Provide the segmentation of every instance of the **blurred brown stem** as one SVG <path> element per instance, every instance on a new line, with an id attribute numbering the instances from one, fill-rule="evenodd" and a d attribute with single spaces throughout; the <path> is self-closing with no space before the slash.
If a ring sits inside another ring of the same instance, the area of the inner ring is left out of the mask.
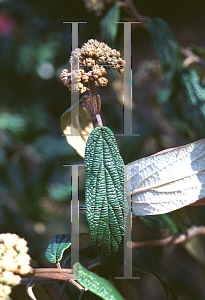
<path id="1" fill-rule="evenodd" d="M 94 80 L 89 80 L 88 83 L 89 91 L 90 101 L 89 99 L 90 106 L 89 106 L 91 117 L 91 118 L 93 125 L 94 128 L 98 127 L 102 127 L 102 121 L 100 116 L 98 112 L 97 101 L 96 102 L 95 89 Z M 97 119 L 96 117 L 97 114 Z"/>
<path id="2" fill-rule="evenodd" d="M 140 241 L 132 242 L 132 248 L 139 248 L 158 247 L 163 247 L 165 246 L 178 244 L 188 240 L 194 237 L 201 235 L 205 235 L 205 226 L 201 226 L 197 227 L 195 226 L 193 226 L 180 233 L 169 236 L 162 239 L 156 240 L 144 241 Z M 128 248 L 131 248 L 131 244 L 129 243 L 127 244 Z"/>
<path id="3" fill-rule="evenodd" d="M 72 273 L 72 269 L 66 269 L 48 268 L 40 268 L 36 269 L 32 269 L 31 273 L 28 274 L 27 277 L 32 277 L 45 278 L 50 279 L 61 280 L 68 281 L 68 279 L 70 279 Z"/>

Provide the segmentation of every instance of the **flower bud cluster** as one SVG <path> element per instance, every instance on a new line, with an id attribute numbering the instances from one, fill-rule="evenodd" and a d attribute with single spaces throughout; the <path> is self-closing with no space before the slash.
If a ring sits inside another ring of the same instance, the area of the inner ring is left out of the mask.
<path id="1" fill-rule="evenodd" d="M 139 86 L 143 86 L 150 82 L 153 82 L 153 80 L 157 80 L 161 78 L 162 78 L 162 70 L 160 64 L 158 60 L 143 60 L 140 64 L 138 68 L 138 70 L 135 76 L 137 83 Z"/>
<path id="2" fill-rule="evenodd" d="M 96 16 L 101 16 L 103 11 L 105 7 L 105 4 L 108 3 L 112 3 L 115 1 L 113 0 L 84 0 L 85 4 L 85 6 L 88 12 L 95 12 Z"/>
<path id="3" fill-rule="evenodd" d="M 70 63 L 75 64 L 79 63 L 79 70 L 74 70 L 70 74 L 67 69 L 63 69 L 61 75 L 61 80 L 63 81 L 64 85 L 68 86 L 71 91 L 76 92 L 83 93 L 89 89 L 82 84 L 90 80 L 94 80 L 96 86 L 106 86 L 108 81 L 104 76 L 107 72 L 108 69 L 115 68 L 119 73 L 123 73 L 125 61 L 120 57 L 120 52 L 115 49 L 111 49 L 109 46 L 102 42 L 98 42 L 97 40 L 91 39 L 80 48 L 74 50 L 70 59 Z"/>
<path id="4" fill-rule="evenodd" d="M 19 284 L 21 279 L 20 275 L 25 275 L 31 271 L 31 267 L 29 265 L 30 261 L 30 257 L 27 253 L 28 250 L 27 243 L 24 239 L 19 237 L 15 234 L 5 233 L 7 234 L 0 234 L 0 299 L 4 299 L 4 295 L 11 293 L 11 287 Z M 19 275 L 13 274 L 18 273 Z"/>

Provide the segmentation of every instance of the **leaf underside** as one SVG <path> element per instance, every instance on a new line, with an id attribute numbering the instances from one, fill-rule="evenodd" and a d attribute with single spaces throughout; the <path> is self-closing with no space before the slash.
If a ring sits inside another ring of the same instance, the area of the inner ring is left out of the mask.
<path id="1" fill-rule="evenodd" d="M 126 166 L 127 180 L 127 192 L 131 193 L 130 187 L 132 184 L 132 210 L 134 214 L 139 216 L 150 215 L 155 215 L 169 212 L 185 206 L 205 197 L 205 139 L 180 147 L 166 150 L 151 156 L 139 160 L 129 164 Z"/>

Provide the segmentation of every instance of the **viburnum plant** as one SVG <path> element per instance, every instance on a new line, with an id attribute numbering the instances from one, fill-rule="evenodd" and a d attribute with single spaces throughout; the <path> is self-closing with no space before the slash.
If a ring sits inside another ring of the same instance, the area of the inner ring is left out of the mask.
<path id="1" fill-rule="evenodd" d="M 79 130 L 80 136 L 72 135 L 71 113 L 73 106 L 63 114 L 61 121 L 62 128 L 69 144 L 75 148 L 84 159 L 86 175 L 85 194 L 85 203 L 86 213 L 92 245 L 85 247 L 94 256 L 89 260 L 88 267 L 83 267 L 78 261 L 72 269 L 66 268 L 71 257 L 69 252 L 72 242 L 70 234 L 60 234 L 52 237 L 46 252 L 46 256 L 49 262 L 55 264 L 55 268 L 40 268 L 32 267 L 33 263 L 27 253 L 28 248 L 25 241 L 16 235 L 8 234 L 0 235 L 1 266 L 0 289 L 0 299 L 11 292 L 11 287 L 17 284 L 27 284 L 27 292 L 31 299 L 36 299 L 33 292 L 32 287 L 37 283 L 49 283 L 55 281 L 64 281 L 57 299 L 63 299 L 67 283 L 74 285 L 80 292 L 80 299 L 94 299 L 98 296 L 104 299 L 123 300 L 122 296 L 108 280 L 97 275 L 92 269 L 101 265 L 108 269 L 123 265 L 124 249 L 131 247 L 126 241 L 127 229 L 127 216 L 131 213 L 129 209 L 132 192 L 132 215 L 140 216 L 146 225 L 159 228 L 169 228 L 174 234 L 162 240 L 132 242 L 132 248 L 163 246 L 171 244 L 176 244 L 201 234 L 205 234 L 205 226 L 192 226 L 184 232 L 180 232 L 177 226 L 166 213 L 190 204 L 205 197 L 205 140 L 203 139 L 181 147 L 166 150 L 125 165 L 120 153 L 114 134 L 109 128 L 103 125 L 100 114 L 102 105 L 100 95 L 95 96 L 95 86 L 106 86 L 108 82 L 106 74 L 109 69 L 116 69 L 119 74 L 123 74 L 125 62 L 118 50 L 111 49 L 106 43 L 91 39 L 80 48 L 73 51 L 70 63 L 79 62 L 79 69 L 70 72 L 66 69 L 62 70 L 61 77 L 64 84 L 73 92 L 83 93 L 88 91 L 89 95 L 83 96 L 79 102 L 79 119 L 77 123 Z M 180 49 L 169 28 L 161 19 L 148 20 L 143 18 L 142 26 L 147 26 L 152 35 L 154 45 L 159 57 L 162 69 L 157 65 L 159 73 L 164 70 L 167 82 L 172 86 L 176 79 L 176 74 L 181 76 L 180 79 L 190 98 L 195 96 L 195 100 L 201 103 L 205 94 L 204 88 L 198 86 L 196 71 L 184 68 L 179 54 Z M 130 268 L 152 274 L 162 285 L 165 291 L 167 300 L 177 299 L 170 287 L 156 274 L 145 269 L 133 262 Z M 123 276 L 122 269 L 118 268 L 119 276 Z M 78 239 L 83 239 L 83 233 Z M 163 28 L 163 35 L 159 28 Z M 203 115 L 202 108 L 199 115 Z"/>

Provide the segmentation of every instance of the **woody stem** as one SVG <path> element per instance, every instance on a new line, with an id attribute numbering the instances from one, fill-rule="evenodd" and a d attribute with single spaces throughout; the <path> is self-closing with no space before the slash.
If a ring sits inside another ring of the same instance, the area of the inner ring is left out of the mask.
<path id="1" fill-rule="evenodd" d="M 90 104 L 90 110 L 91 118 L 93 125 L 94 128 L 98 127 L 102 127 L 102 122 L 100 116 L 97 112 L 97 106 L 95 93 L 95 89 L 94 80 L 89 80 L 88 83 L 89 90 Z"/>

